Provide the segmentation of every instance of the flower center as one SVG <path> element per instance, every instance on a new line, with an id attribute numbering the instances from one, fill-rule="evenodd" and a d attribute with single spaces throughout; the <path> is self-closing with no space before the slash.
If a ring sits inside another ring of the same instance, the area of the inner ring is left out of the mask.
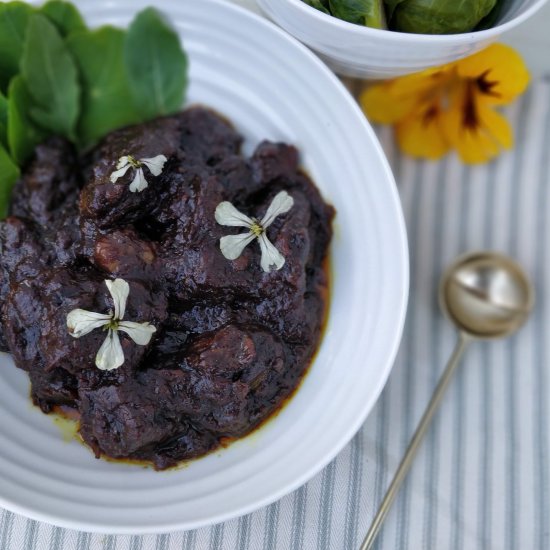
<path id="1" fill-rule="evenodd" d="M 479 125 L 479 119 L 475 96 L 475 81 L 471 80 L 468 80 L 466 86 L 466 90 L 463 108 L 463 126 L 473 131 L 477 129 Z"/>
<path id="2" fill-rule="evenodd" d="M 104 325 L 104 330 L 114 330 L 114 331 L 118 330 L 119 324 L 119 320 L 112 318 L 109 322 Z"/>
<path id="3" fill-rule="evenodd" d="M 258 220 L 254 219 L 253 223 L 250 227 L 250 231 L 256 236 L 254 237 L 259 237 L 263 234 L 265 230 Z"/>
<path id="4" fill-rule="evenodd" d="M 490 72 L 491 71 L 487 70 L 476 79 L 476 83 L 480 92 L 483 94 L 498 98 L 500 97 L 500 94 L 494 91 L 493 88 L 497 86 L 498 82 L 496 81 L 491 81 L 487 78 Z"/>
<path id="5" fill-rule="evenodd" d="M 134 157 L 130 155 L 128 155 L 128 161 L 131 166 L 135 169 L 141 168 L 142 167 L 142 163 Z"/>

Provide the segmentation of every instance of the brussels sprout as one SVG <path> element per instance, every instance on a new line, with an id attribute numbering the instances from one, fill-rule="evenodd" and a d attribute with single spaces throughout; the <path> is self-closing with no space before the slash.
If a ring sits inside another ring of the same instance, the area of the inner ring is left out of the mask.
<path id="1" fill-rule="evenodd" d="M 332 15 L 338 18 L 352 23 L 377 28 L 385 29 L 386 27 L 383 0 L 329 0 L 329 5 Z"/>
<path id="2" fill-rule="evenodd" d="M 385 0 L 392 29 L 403 32 L 429 34 L 451 34 L 472 31 L 476 26 L 494 7 L 498 0 Z"/>
<path id="3" fill-rule="evenodd" d="M 477 31 L 483 30 L 491 28 L 497 24 L 501 18 L 504 12 L 504 8 L 506 3 L 505 0 L 497 0 L 495 7 L 490 11 L 488 15 L 481 20 L 474 30 Z"/>
<path id="4" fill-rule="evenodd" d="M 312 7 L 325 13 L 330 15 L 330 12 L 328 8 L 328 0 L 324 2 L 325 1 L 319 0 L 303 0 L 306 4 Z"/>
<path id="5" fill-rule="evenodd" d="M 384 0 L 384 1 L 386 8 L 386 13 L 388 21 L 390 21 L 397 6 L 407 0 Z"/>

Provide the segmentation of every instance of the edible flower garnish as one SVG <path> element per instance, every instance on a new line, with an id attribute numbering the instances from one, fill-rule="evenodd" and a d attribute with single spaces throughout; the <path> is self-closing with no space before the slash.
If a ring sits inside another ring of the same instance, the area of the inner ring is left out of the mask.
<path id="1" fill-rule="evenodd" d="M 247 233 L 225 236 L 220 239 L 220 249 L 225 258 L 232 260 L 237 259 L 248 244 L 257 238 L 261 251 L 261 267 L 266 272 L 270 272 L 273 265 L 276 271 L 281 269 L 285 263 L 285 259 L 282 255 L 268 239 L 266 233 L 267 228 L 272 224 L 276 217 L 289 211 L 294 203 L 294 199 L 285 191 L 281 191 L 275 196 L 262 219 L 251 218 L 240 212 L 228 201 L 221 202 L 217 207 L 215 213 L 215 219 L 220 225 L 236 227 L 244 227 L 248 229 Z"/>
<path id="2" fill-rule="evenodd" d="M 131 192 L 141 192 L 149 186 L 144 174 L 143 165 L 148 168 L 152 175 L 157 176 L 162 173 L 167 158 L 163 154 L 150 158 L 137 159 L 130 155 L 120 157 L 116 166 L 116 171 L 111 174 L 110 179 L 113 184 L 120 178 L 125 175 L 127 171 L 131 168 L 135 170 L 135 176 L 129 187 Z"/>
<path id="3" fill-rule="evenodd" d="M 74 309 L 67 316 L 67 326 L 70 334 L 75 338 L 79 338 L 98 328 L 102 328 L 108 331 L 107 336 L 96 356 L 95 363 L 99 369 L 108 371 L 120 367 L 124 362 L 123 350 L 119 340 L 118 331 L 126 332 L 137 345 L 146 345 L 150 342 L 152 335 L 157 329 L 147 322 L 139 323 L 128 321 L 122 321 L 125 312 L 126 304 L 129 293 L 129 285 L 125 280 L 116 278 L 114 281 L 104 280 L 111 295 L 115 309 L 107 314 L 93 312 L 81 309 Z"/>
<path id="4" fill-rule="evenodd" d="M 528 87 L 529 74 L 520 55 L 510 47 L 503 44 L 494 44 L 480 52 L 451 64 L 398 78 L 369 87 L 362 95 L 361 100 L 364 111 L 372 122 L 395 125 L 396 138 L 401 149 L 412 156 L 433 159 L 439 158 L 452 149 L 456 150 L 462 160 L 467 163 L 486 162 L 497 156 L 502 149 L 510 149 L 513 144 L 513 135 L 509 123 L 495 108 L 510 103 Z"/>

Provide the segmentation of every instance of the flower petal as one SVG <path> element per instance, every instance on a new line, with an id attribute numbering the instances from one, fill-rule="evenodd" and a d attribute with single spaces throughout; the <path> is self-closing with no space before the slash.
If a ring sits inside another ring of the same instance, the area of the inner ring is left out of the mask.
<path id="1" fill-rule="evenodd" d="M 79 338 L 89 333 L 95 329 L 103 326 L 111 320 L 111 316 L 107 314 L 102 314 L 80 309 L 73 309 L 67 316 L 67 327 L 70 334 L 75 338 Z"/>
<path id="2" fill-rule="evenodd" d="M 261 250 L 261 267 L 265 272 L 269 272 L 272 270 L 272 266 L 275 266 L 275 270 L 281 269 L 285 263 L 285 259 L 282 255 L 268 239 L 265 233 L 264 233 L 258 238 Z"/>
<path id="3" fill-rule="evenodd" d="M 365 114 L 371 122 L 381 124 L 393 124 L 408 114 L 413 111 L 419 99 L 414 93 L 398 101 L 394 96 L 390 94 L 393 83 L 394 82 L 390 81 L 385 83 L 373 85 L 366 89 L 360 96 L 360 103 Z"/>
<path id="4" fill-rule="evenodd" d="M 454 77 L 454 63 L 427 69 L 419 72 L 406 75 L 397 78 L 392 81 L 391 95 L 395 98 L 401 99 L 413 94 L 422 99 L 426 99 L 426 94 L 431 94 L 442 86 L 448 83 Z"/>
<path id="5" fill-rule="evenodd" d="M 123 156 L 119 158 L 119 159 L 116 166 L 117 170 L 119 170 L 124 167 L 130 164 L 130 157 L 128 156 Z"/>
<path id="6" fill-rule="evenodd" d="M 506 121 L 485 102 L 475 90 L 471 82 L 465 82 L 461 87 L 456 89 L 451 97 L 451 102 L 449 107 L 442 117 L 442 125 L 447 139 L 452 147 L 456 149 L 463 162 L 472 164 L 486 162 L 498 155 L 502 147 L 511 147 L 512 138 L 511 131 Z"/>
<path id="7" fill-rule="evenodd" d="M 417 110 L 417 105 L 441 93 L 445 85 L 451 78 L 453 73 L 451 64 L 444 66 L 401 77 L 368 87 L 360 96 L 360 103 L 365 113 L 371 122 L 386 124 L 392 124 Z"/>
<path id="8" fill-rule="evenodd" d="M 396 125 L 396 137 L 401 150 L 407 154 L 416 157 L 432 159 L 438 159 L 448 152 L 450 146 L 448 141 L 445 136 L 441 122 L 441 112 L 440 107 L 436 104 L 429 104 L 406 117 Z"/>
<path id="9" fill-rule="evenodd" d="M 516 97 L 525 91 L 529 83 L 530 77 L 528 70 L 521 56 L 511 47 L 500 43 L 499 43 L 491 45 L 485 49 L 473 55 L 456 62 L 457 71 L 460 77 L 478 79 L 482 78 L 485 84 L 480 89 L 485 98 L 493 104 L 500 105 L 509 103 Z"/>
<path id="10" fill-rule="evenodd" d="M 131 166 L 130 164 L 126 164 L 126 165 L 112 173 L 110 176 L 110 182 L 115 183 L 119 178 L 123 177 Z"/>
<path id="11" fill-rule="evenodd" d="M 278 215 L 288 212 L 294 204 L 294 199 L 285 191 L 281 191 L 276 195 L 272 201 L 260 223 L 264 229 L 270 226 Z"/>
<path id="12" fill-rule="evenodd" d="M 138 168 L 135 175 L 134 179 L 130 185 L 129 190 L 132 192 L 140 192 L 148 187 L 148 183 L 146 179 L 142 168 Z"/>
<path id="13" fill-rule="evenodd" d="M 447 138 L 451 144 L 457 151 L 463 162 L 472 164 L 486 162 L 490 160 L 498 154 L 499 148 L 495 141 L 488 136 L 480 126 L 464 126 L 462 122 L 462 113 L 454 109 L 448 112 L 446 116 L 446 121 L 444 126 Z"/>
<path id="14" fill-rule="evenodd" d="M 99 350 L 96 356 L 96 365 L 100 370 L 109 371 L 120 367 L 124 362 L 124 355 L 117 332 L 111 329 L 110 329 L 105 340 Z"/>
<path id="15" fill-rule="evenodd" d="M 232 260 L 238 259 L 244 249 L 255 237 L 254 233 L 250 232 L 237 235 L 231 235 L 225 236 L 220 239 L 220 249 L 225 258 Z"/>
<path id="16" fill-rule="evenodd" d="M 228 201 L 224 201 L 217 205 L 215 213 L 215 218 L 218 224 L 226 226 L 241 227 L 245 227 L 250 228 L 254 223 L 252 219 L 240 212 Z"/>
<path id="17" fill-rule="evenodd" d="M 126 304 L 129 293 L 129 285 L 125 280 L 118 278 L 113 281 L 109 280 L 105 280 L 105 283 L 112 297 L 114 305 L 114 314 L 113 318 L 116 320 L 122 320 L 124 316 Z"/>
<path id="18" fill-rule="evenodd" d="M 128 321 L 124 321 L 118 324 L 118 330 L 122 331 L 128 334 L 135 343 L 143 346 L 149 343 L 154 332 L 156 332 L 156 328 L 148 322 L 139 323 Z"/>
<path id="19" fill-rule="evenodd" d="M 480 122 L 485 131 L 489 133 L 492 138 L 502 147 L 506 149 L 512 148 L 514 140 L 511 126 L 505 117 L 500 113 L 488 107 L 480 107 L 479 112 Z"/>
<path id="20" fill-rule="evenodd" d="M 163 154 L 156 156 L 152 158 L 148 158 L 140 159 L 140 161 L 148 167 L 151 173 L 155 176 L 159 176 L 162 172 L 167 159 Z"/>

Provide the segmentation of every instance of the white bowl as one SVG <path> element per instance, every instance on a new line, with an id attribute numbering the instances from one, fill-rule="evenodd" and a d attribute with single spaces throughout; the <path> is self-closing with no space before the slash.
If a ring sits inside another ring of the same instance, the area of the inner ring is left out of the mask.
<path id="1" fill-rule="evenodd" d="M 425 35 L 396 32 L 370 28 L 345 22 L 308 6 L 301 0 L 256 0 L 267 16 L 314 51 L 337 73 L 346 76 L 365 78 L 389 78 L 419 71 L 431 67 L 448 63 L 469 55 L 496 41 L 501 34 L 515 27 L 537 12 L 548 0 L 509 0 L 498 25 L 482 31 L 450 35 Z"/>
<path id="2" fill-rule="evenodd" d="M 360 427 L 386 383 L 400 339 L 405 314 L 408 284 L 408 262 L 405 228 L 393 177 L 373 131 L 339 81 L 311 52 L 266 20 L 220 0 L 157 0 L 154 5 L 165 12 L 180 33 L 191 60 L 189 103 L 199 102 L 213 107 L 233 121 L 246 137 L 246 151 L 250 151 L 263 137 L 297 144 L 302 154 L 302 162 L 337 211 L 331 256 L 333 277 L 329 320 L 322 343 L 311 369 L 295 396 L 274 419 L 253 435 L 175 471 L 158 472 L 131 465 L 95 460 L 90 450 L 76 441 L 65 442 L 57 425 L 30 404 L 27 374 L 15 368 L 9 356 L 0 356 L 0 506 L 36 519 L 81 530 L 117 533 L 143 533 L 195 528 L 236 517 L 271 503 L 303 484 L 334 458 Z M 89 24 L 127 25 L 136 11 L 152 3 L 148 0 L 90 0 L 78 2 Z"/>

